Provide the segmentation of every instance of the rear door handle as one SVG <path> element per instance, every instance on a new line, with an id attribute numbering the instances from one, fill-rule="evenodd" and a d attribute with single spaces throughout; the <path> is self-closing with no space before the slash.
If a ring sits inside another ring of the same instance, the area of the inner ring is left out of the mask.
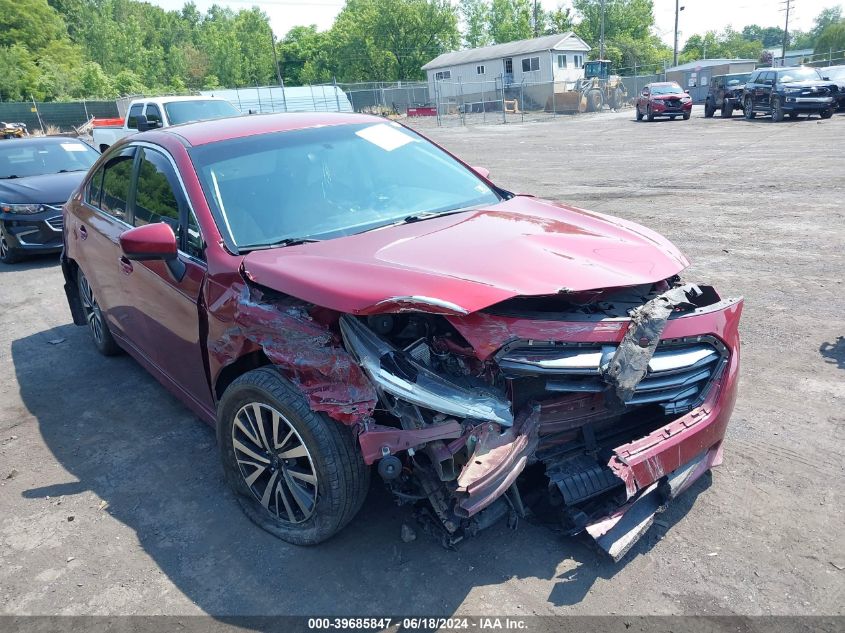
<path id="1" fill-rule="evenodd" d="M 88 235 L 87 229 L 84 225 L 80 225 L 79 229 L 79 233 L 82 240 L 83 240 L 87 239 Z"/>
<path id="2" fill-rule="evenodd" d="M 127 275 L 133 273 L 133 266 L 130 260 L 129 260 L 124 256 L 119 257 L 119 264 L 122 272 Z"/>

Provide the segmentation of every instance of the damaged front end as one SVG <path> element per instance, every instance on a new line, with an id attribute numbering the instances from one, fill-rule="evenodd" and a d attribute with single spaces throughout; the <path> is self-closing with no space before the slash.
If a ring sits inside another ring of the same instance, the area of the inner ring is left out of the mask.
<path id="1" fill-rule="evenodd" d="M 400 502 L 414 502 L 440 531 L 445 543 L 450 544 L 508 515 L 513 522 L 535 501 L 539 481 L 545 507 L 552 507 L 565 529 L 573 534 L 586 530 L 616 561 L 625 554 L 665 504 L 721 460 L 721 444 L 735 398 L 739 357 L 738 325 L 742 299 L 722 300 L 710 286 L 683 285 L 674 277 L 656 284 L 536 297 L 516 297 L 471 314 L 441 310 L 433 305 L 402 305 L 396 312 L 340 317 L 339 326 L 344 345 L 374 387 L 379 401 L 372 415 L 359 420 L 359 441 L 366 464 L 378 464 L 378 470 Z"/>

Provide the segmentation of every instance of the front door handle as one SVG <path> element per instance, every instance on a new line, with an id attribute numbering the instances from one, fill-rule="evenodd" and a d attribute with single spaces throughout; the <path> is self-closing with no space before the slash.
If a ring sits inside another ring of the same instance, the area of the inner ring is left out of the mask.
<path id="1" fill-rule="evenodd" d="M 119 257 L 119 264 L 122 272 L 127 275 L 133 273 L 133 266 L 130 260 L 129 260 L 124 256 Z"/>

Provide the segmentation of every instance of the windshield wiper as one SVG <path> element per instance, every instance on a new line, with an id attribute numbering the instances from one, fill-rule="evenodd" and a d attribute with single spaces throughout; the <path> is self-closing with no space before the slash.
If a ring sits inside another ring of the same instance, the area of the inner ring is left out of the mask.
<path id="1" fill-rule="evenodd" d="M 12 174 L 12 175 L 0 177 L 0 179 L 15 179 L 19 178 L 19 176 Z"/>
<path id="2" fill-rule="evenodd" d="M 298 245 L 301 244 L 319 242 L 320 240 L 310 238 L 290 237 L 271 243 L 261 243 L 242 246 L 239 246 L 239 252 L 259 250 L 264 250 L 274 248 Z"/>

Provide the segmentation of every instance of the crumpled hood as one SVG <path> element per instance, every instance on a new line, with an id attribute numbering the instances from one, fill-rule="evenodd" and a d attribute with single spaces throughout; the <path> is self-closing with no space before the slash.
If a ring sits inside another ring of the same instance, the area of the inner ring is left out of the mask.
<path id="1" fill-rule="evenodd" d="M 403 225 L 392 226 L 344 238 L 249 253 L 242 262 L 245 275 L 254 282 L 320 306 L 346 313 L 371 314 L 409 310 L 455 315 L 473 312 L 515 296 L 547 295 L 655 282 L 676 275 L 689 263 L 673 244 L 649 229 L 627 221 L 519 195 L 494 206 Z"/>
<path id="2" fill-rule="evenodd" d="M 0 179 L 0 201 L 12 204 L 43 204 L 64 203 L 85 177 L 87 171 L 74 171 L 61 173 L 32 176 L 10 179 Z"/>

